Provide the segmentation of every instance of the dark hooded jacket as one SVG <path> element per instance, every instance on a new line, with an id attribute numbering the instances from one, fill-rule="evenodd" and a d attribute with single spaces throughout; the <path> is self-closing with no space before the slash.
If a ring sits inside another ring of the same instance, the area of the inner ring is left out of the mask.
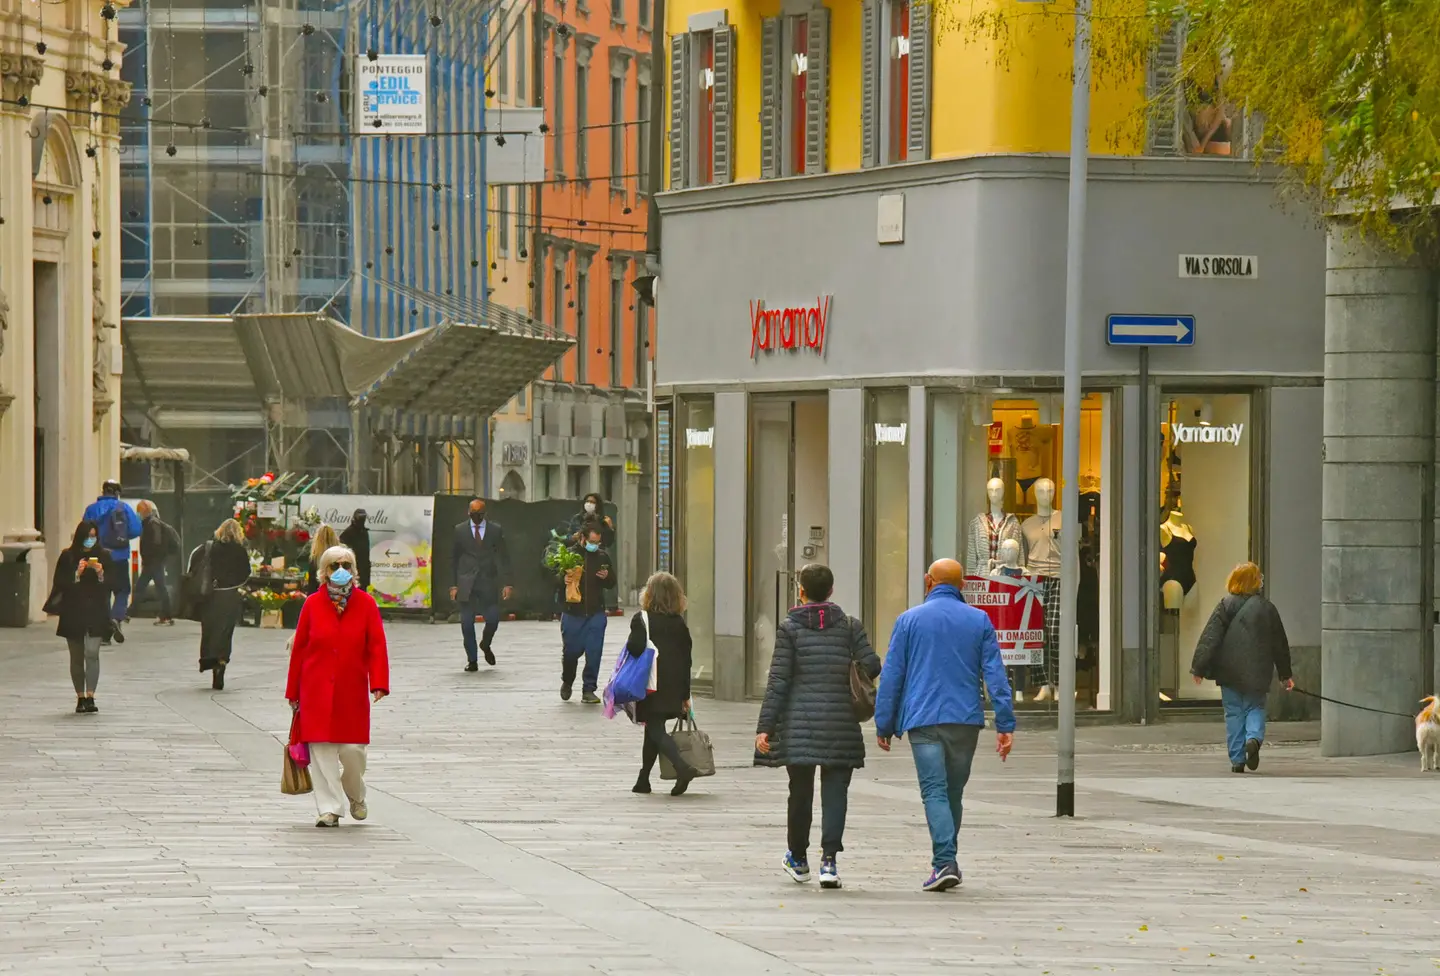
<path id="1" fill-rule="evenodd" d="M 853 659 L 871 679 L 879 675 L 882 666 L 859 621 L 846 615 L 838 605 L 829 602 L 794 607 L 778 628 L 764 702 L 756 732 L 769 734 L 771 749 L 767 755 L 755 754 L 755 764 L 766 766 L 815 765 L 857 768 L 864 766 L 865 751 L 861 728 L 852 711 L 849 668 Z"/>

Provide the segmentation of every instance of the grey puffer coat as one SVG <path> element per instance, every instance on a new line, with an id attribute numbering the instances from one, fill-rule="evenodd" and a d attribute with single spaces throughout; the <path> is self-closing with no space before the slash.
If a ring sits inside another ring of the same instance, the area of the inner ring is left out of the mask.
<path id="1" fill-rule="evenodd" d="M 1230 594 L 1223 598 L 1213 612 L 1197 643 L 1191 669 L 1193 675 L 1214 680 L 1218 685 L 1253 696 L 1265 696 L 1276 673 L 1283 682 L 1293 677 L 1287 636 L 1277 609 L 1264 596 Z"/>
<path id="2" fill-rule="evenodd" d="M 871 647 L 862 625 L 831 602 L 794 607 L 777 630 L 775 649 L 756 733 L 768 734 L 771 745 L 770 753 L 755 756 L 755 765 L 769 766 L 814 765 L 856 768 L 864 767 L 865 749 L 860 727 L 851 710 L 850 665 L 853 659 L 872 679 L 880 674 L 882 663 Z"/>

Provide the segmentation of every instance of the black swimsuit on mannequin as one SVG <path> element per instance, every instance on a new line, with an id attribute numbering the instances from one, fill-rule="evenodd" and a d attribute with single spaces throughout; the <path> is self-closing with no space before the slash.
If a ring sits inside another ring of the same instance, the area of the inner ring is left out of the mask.
<path id="1" fill-rule="evenodd" d="M 1160 549 L 1165 556 L 1165 568 L 1160 578 L 1161 584 L 1171 581 L 1180 583 L 1184 592 L 1187 596 L 1196 583 L 1194 567 L 1194 559 L 1197 542 L 1195 538 L 1185 539 L 1173 534 L 1171 541 Z"/>

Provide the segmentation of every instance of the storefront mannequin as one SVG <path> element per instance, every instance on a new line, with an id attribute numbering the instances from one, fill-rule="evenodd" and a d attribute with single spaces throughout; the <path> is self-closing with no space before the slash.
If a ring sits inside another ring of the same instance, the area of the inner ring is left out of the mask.
<path id="1" fill-rule="evenodd" d="M 1054 510 L 1055 484 L 1050 479 L 1042 478 L 1034 484 L 1037 512 L 1022 523 L 1022 531 L 1027 550 L 1027 571 L 1043 586 L 1045 598 L 1045 663 L 1036 700 L 1043 701 L 1052 696 L 1054 687 L 1058 680 L 1059 640 L 1061 601 L 1060 597 L 1061 585 L 1060 514 Z"/>
<path id="2" fill-rule="evenodd" d="M 1198 541 L 1193 530 L 1188 524 L 1177 501 L 1160 527 L 1161 551 L 1164 557 L 1161 579 L 1162 598 L 1165 609 L 1179 611 L 1188 593 L 1194 588 L 1196 580 L 1194 561 Z"/>
<path id="3" fill-rule="evenodd" d="M 1026 574 L 1022 564 L 1021 547 L 1018 541 L 1011 539 L 1004 539 L 998 547 L 998 556 L 989 575 L 996 577 L 1020 578 Z"/>
<path id="4" fill-rule="evenodd" d="M 990 510 L 974 517 L 969 528 L 966 565 L 970 573 L 980 576 L 990 575 L 999 561 L 999 551 L 1001 543 L 1012 539 L 1020 549 L 1020 565 L 1024 564 L 1024 537 L 1017 518 L 1004 510 L 1006 490 L 1005 482 L 998 478 L 991 478 L 985 487 Z"/>

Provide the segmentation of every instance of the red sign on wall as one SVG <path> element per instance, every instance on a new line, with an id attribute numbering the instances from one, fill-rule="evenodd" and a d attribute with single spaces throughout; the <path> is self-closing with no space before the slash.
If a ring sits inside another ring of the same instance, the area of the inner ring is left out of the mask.
<path id="1" fill-rule="evenodd" d="M 988 454 L 993 457 L 1001 456 L 1004 451 L 1004 423 L 998 421 L 988 425 Z"/>
<path id="2" fill-rule="evenodd" d="M 751 358 L 757 358 L 760 351 L 794 350 L 809 349 L 823 356 L 826 330 L 832 301 L 831 296 L 817 297 L 812 306 L 766 309 L 762 300 L 753 300 L 749 303 L 752 328 Z"/>

